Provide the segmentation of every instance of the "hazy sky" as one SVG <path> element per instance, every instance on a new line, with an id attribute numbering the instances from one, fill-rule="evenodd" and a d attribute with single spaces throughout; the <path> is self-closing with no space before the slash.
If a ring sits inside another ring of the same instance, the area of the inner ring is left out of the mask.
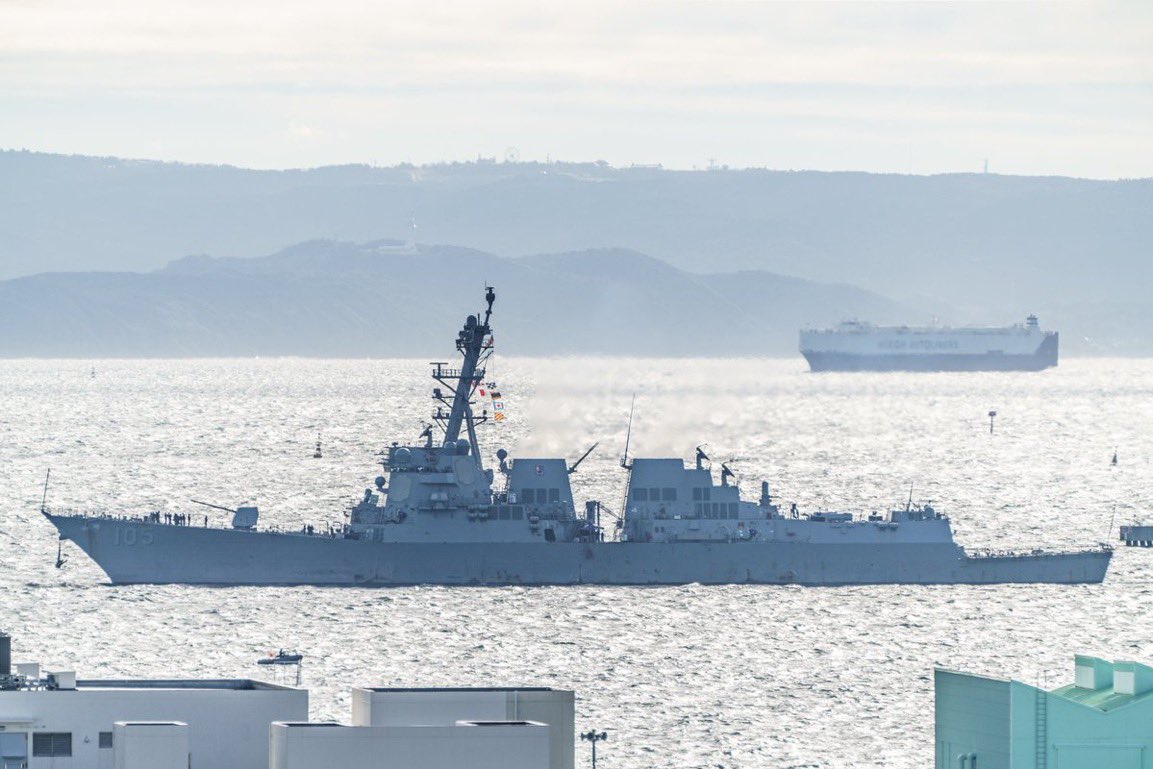
<path id="1" fill-rule="evenodd" d="M 980 170 L 986 157 L 995 172 L 1113 177 L 1153 176 L 1153 0 L 1126 2 L 626 2 L 578 2 L 299 0 L 0 0 L 0 147 L 290 168 L 343 162 L 426 162 L 503 155 L 515 147 L 522 159 L 607 160 L 615 164 L 654 163 L 687 168 L 715 162 L 737 166 L 915 172 Z"/>

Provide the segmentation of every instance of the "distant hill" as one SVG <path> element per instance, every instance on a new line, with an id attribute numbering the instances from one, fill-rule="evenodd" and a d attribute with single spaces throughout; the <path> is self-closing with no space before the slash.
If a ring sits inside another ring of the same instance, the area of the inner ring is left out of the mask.
<path id="1" fill-rule="evenodd" d="M 686 272 L 634 251 L 609 249 L 506 259 L 468 248 L 423 246 L 413 253 L 394 240 L 359 244 L 313 240 L 265 257 L 248 259 L 196 256 L 180 259 L 153 273 L 50 273 L 0 282 L 0 356 L 128 357 L 296 355 L 335 357 L 442 355 L 467 311 L 481 309 L 484 284 L 493 283 L 499 292 L 496 334 L 502 352 L 513 355 L 621 354 L 643 356 L 734 355 L 796 355 L 797 329 L 804 323 L 833 323 L 848 315 L 895 321 L 913 311 L 873 293 L 847 286 L 822 284 L 759 271 L 700 275 Z"/>
<path id="2" fill-rule="evenodd" d="M 238 257 L 272 253 L 294 243 L 318 239 L 365 242 L 394 238 L 467 246 L 502 257 L 619 248 L 649 254 L 687 272 L 708 275 L 747 271 L 786 275 L 822 284 L 850 284 L 912 307 L 904 322 L 1006 323 L 1033 312 L 1065 334 L 1067 352 L 1153 355 L 1153 179 L 1110 181 L 969 174 L 922 176 L 746 170 L 674 171 L 651 168 L 618 169 L 599 164 L 474 163 L 378 168 L 359 166 L 273 171 L 7 151 L 0 160 L 0 279 L 51 271 L 151 271 L 191 252 Z M 106 279 L 108 291 L 125 291 L 134 278 Z"/>

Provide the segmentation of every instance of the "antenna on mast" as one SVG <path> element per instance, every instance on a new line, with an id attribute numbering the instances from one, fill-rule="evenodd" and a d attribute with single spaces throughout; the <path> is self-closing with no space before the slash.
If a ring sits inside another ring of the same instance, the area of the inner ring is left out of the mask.
<path id="1" fill-rule="evenodd" d="M 628 426 L 626 434 L 626 441 L 623 455 L 620 462 L 621 468 L 629 469 L 628 458 L 628 454 L 631 438 L 631 430 L 635 407 L 635 398 L 636 394 L 634 391 L 632 398 L 629 417 Z"/>
<path id="2" fill-rule="evenodd" d="M 495 299 L 495 291 L 494 287 L 490 285 L 485 285 L 485 299 L 487 303 L 487 307 L 485 315 L 484 326 L 488 327 L 492 309 Z"/>
<path id="3" fill-rule="evenodd" d="M 46 499 L 48 491 L 49 482 L 51 470 L 52 469 L 48 468 L 44 484 L 42 499 L 41 512 L 44 513 L 46 512 Z"/>
<path id="4" fill-rule="evenodd" d="M 908 498 L 906 508 L 906 512 L 910 511 L 912 506 L 913 490 L 914 483 L 910 481 L 910 486 Z"/>

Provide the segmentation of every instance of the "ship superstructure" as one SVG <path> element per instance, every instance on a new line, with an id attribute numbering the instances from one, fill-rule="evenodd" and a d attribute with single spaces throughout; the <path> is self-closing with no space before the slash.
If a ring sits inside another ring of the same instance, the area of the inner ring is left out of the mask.
<path id="1" fill-rule="evenodd" d="M 722 463 L 719 478 L 701 449 L 690 466 L 679 458 L 627 458 L 622 462 L 629 476 L 623 509 L 617 517 L 595 500 L 576 506 L 570 483 L 573 467 L 560 458 L 511 458 L 503 448 L 495 452 L 496 468 L 486 468 L 476 429 L 489 418 L 486 408 L 475 414 L 475 397 L 485 383 L 485 364 L 492 352 L 491 316 L 495 292 L 486 291 L 487 310 L 468 317 L 456 340 L 460 366 L 433 363 L 435 419 L 413 444 L 391 443 L 384 452 L 383 473 L 350 510 L 348 524 L 286 532 L 260 529 L 256 507 L 237 508 L 230 528 L 192 525 L 190 515 L 99 515 L 42 509 L 64 540 L 70 540 L 96 561 L 114 583 L 393 585 L 504 585 L 750 583 L 815 585 L 901 583 L 1101 582 L 1112 554 L 1107 546 L 1064 552 L 972 554 L 955 543 L 948 518 L 927 505 L 859 518 L 845 512 L 801 513 L 794 504 L 782 510 L 763 481 L 758 501 L 743 500 L 730 468 Z M 606 532 L 601 519 L 616 519 Z"/>
<path id="2" fill-rule="evenodd" d="M 860 321 L 847 321 L 832 329 L 804 330 L 800 331 L 800 351 L 814 371 L 1036 371 L 1058 365 L 1058 333 L 1042 331 L 1037 316 L 1031 314 L 1023 324 L 1001 327 L 878 326 Z"/>

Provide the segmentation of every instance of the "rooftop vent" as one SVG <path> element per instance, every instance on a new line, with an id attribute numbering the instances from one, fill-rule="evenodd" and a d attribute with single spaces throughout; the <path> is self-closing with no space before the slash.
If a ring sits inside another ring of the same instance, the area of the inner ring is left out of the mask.
<path id="1" fill-rule="evenodd" d="M 1108 688 L 1113 685 L 1114 675 L 1114 667 L 1112 663 L 1099 658 L 1081 655 L 1075 655 L 1075 687 L 1091 690 L 1099 690 Z"/>
<path id="2" fill-rule="evenodd" d="M 1140 695 L 1153 691 L 1153 668 L 1138 663 L 1117 661 L 1114 666 L 1114 691 L 1119 694 Z"/>

